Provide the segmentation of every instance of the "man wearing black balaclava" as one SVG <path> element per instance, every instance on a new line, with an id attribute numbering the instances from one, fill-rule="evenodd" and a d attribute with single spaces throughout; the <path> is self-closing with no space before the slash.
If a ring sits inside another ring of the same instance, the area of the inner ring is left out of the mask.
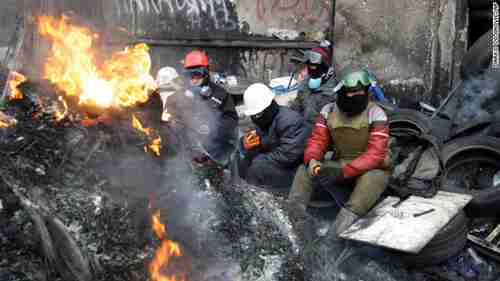
<path id="1" fill-rule="evenodd" d="M 307 133 L 303 126 L 303 118 L 296 112 L 286 107 L 279 106 L 274 100 L 274 94 L 265 84 L 257 83 L 248 87 L 244 93 L 245 115 L 250 117 L 255 127 L 247 131 L 240 141 L 240 158 L 238 162 L 238 167 L 241 178 L 245 179 L 248 183 L 267 188 L 286 191 L 290 188 L 296 168 L 300 165 L 304 150 L 304 145 Z"/>
<path id="2" fill-rule="evenodd" d="M 377 104 L 370 102 L 368 91 L 370 84 L 369 74 L 366 70 L 354 69 L 345 72 L 342 76 L 337 93 L 337 102 L 326 105 L 322 110 L 316 120 L 311 134 L 306 143 L 304 155 L 304 164 L 297 170 L 289 196 L 289 200 L 292 205 L 292 210 L 297 214 L 304 213 L 313 193 L 319 190 L 325 190 L 333 194 L 338 198 L 347 195 L 349 199 L 343 204 L 338 214 L 333 228 L 337 235 L 348 229 L 359 217 L 365 215 L 374 205 L 385 189 L 390 173 L 390 159 L 388 151 L 389 133 L 388 119 L 386 113 Z M 332 145 L 335 150 L 334 159 L 325 159 L 325 153 Z M 297 220 L 294 226 L 299 233 L 304 232 L 303 223 Z"/>

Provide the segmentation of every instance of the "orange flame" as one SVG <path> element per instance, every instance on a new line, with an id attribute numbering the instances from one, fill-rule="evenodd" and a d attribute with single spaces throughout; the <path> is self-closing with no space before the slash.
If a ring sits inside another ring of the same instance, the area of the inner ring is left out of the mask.
<path id="1" fill-rule="evenodd" d="M 160 156 L 161 144 L 161 137 L 157 136 L 159 137 L 154 138 L 150 143 L 144 146 L 144 151 L 146 152 L 149 150 L 153 152 L 156 156 Z M 151 128 L 144 128 L 142 124 L 138 118 L 133 114 L 132 115 L 132 127 L 137 130 L 143 133 L 147 136 L 151 136 L 153 133 L 153 129 Z"/>
<path id="2" fill-rule="evenodd" d="M 68 18 L 64 16 L 58 19 L 47 16 L 42 16 L 38 18 L 40 34 L 48 38 L 52 43 L 51 51 L 44 67 L 44 78 L 55 84 L 69 96 L 77 96 L 80 104 L 97 106 L 106 108 L 111 107 L 127 107 L 146 102 L 149 97 L 149 92 L 156 87 L 153 77 L 149 74 L 151 65 L 151 59 L 148 52 L 149 48 L 144 44 L 140 44 L 116 53 L 99 65 L 97 63 L 96 51 L 93 47 L 93 40 L 99 36 L 87 28 L 72 25 L 68 23 Z"/>
<path id="3" fill-rule="evenodd" d="M 161 273 L 161 268 L 168 265 L 172 257 L 178 257 L 182 256 L 182 253 L 179 244 L 174 242 L 167 239 L 165 226 L 161 223 L 160 216 L 160 211 L 158 211 L 153 214 L 152 221 L 153 224 L 152 227 L 155 233 L 160 240 L 162 240 L 161 245 L 156 251 L 155 255 L 153 260 L 149 266 L 150 275 L 152 281 L 186 281 L 185 277 L 168 276 Z"/>
<path id="4" fill-rule="evenodd" d="M 21 84 L 23 82 L 27 80 L 27 78 L 23 75 L 17 72 L 11 72 L 9 75 L 9 82 L 10 94 L 9 99 L 12 100 L 23 99 L 23 95 L 21 91 L 17 89 L 17 86 Z"/>
<path id="5" fill-rule="evenodd" d="M 152 129 L 150 128 L 144 128 L 142 124 L 138 118 L 133 114 L 132 115 L 132 127 L 137 130 L 144 133 L 144 134 L 149 136 L 152 132 Z"/>
<path id="6" fill-rule="evenodd" d="M 64 111 L 58 111 L 54 113 L 54 117 L 56 122 L 58 122 L 62 120 L 67 115 L 68 111 L 68 106 L 66 102 L 62 96 L 59 96 L 58 99 L 63 105 L 64 109 Z"/>
<path id="7" fill-rule="evenodd" d="M 151 150 L 156 156 L 160 156 L 161 144 L 161 137 L 158 137 L 151 141 L 151 142 L 148 146 L 149 150 Z"/>

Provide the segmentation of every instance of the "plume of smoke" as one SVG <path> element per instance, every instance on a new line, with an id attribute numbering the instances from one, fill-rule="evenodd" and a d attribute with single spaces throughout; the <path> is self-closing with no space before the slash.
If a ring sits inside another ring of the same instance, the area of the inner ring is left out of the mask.
<path id="1" fill-rule="evenodd" d="M 477 120 L 481 118 L 486 118 L 500 109 L 500 77 L 498 72 L 494 71 L 489 71 L 472 78 L 464 82 L 460 95 L 458 98 L 457 111 L 455 117 L 454 124 L 460 124 L 473 120 Z"/>

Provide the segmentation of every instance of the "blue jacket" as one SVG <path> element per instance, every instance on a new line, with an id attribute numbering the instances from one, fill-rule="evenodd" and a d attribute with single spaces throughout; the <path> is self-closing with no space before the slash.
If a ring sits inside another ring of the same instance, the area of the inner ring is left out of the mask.
<path id="1" fill-rule="evenodd" d="M 267 161 L 273 162 L 279 166 L 285 168 L 294 168 L 302 163 L 303 156 L 306 138 L 309 136 L 304 126 L 304 119 L 299 113 L 286 107 L 280 106 L 278 112 L 274 118 L 267 132 L 259 131 L 260 134 L 263 140 L 262 148 L 259 153 L 255 156 L 254 160 Z"/>

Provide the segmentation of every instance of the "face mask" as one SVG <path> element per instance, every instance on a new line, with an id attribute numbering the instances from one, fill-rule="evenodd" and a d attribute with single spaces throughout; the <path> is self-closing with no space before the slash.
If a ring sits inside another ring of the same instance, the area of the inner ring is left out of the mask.
<path id="1" fill-rule="evenodd" d="M 311 89 L 318 89 L 321 85 L 322 79 L 320 78 L 314 78 L 310 77 L 308 83 L 308 87 Z"/>
<path id="2" fill-rule="evenodd" d="M 336 103 L 339 109 L 345 114 L 350 117 L 355 116 L 361 113 L 365 110 L 368 104 L 369 99 L 368 94 L 361 95 L 357 95 L 350 97 L 344 92 L 338 94 Z"/>
<path id="3" fill-rule="evenodd" d="M 250 117 L 253 123 L 257 125 L 261 130 L 266 131 L 268 130 L 271 125 L 273 120 L 279 109 L 277 103 L 273 101 L 269 107 L 264 110 L 265 111 L 260 114 L 254 115 Z"/>

